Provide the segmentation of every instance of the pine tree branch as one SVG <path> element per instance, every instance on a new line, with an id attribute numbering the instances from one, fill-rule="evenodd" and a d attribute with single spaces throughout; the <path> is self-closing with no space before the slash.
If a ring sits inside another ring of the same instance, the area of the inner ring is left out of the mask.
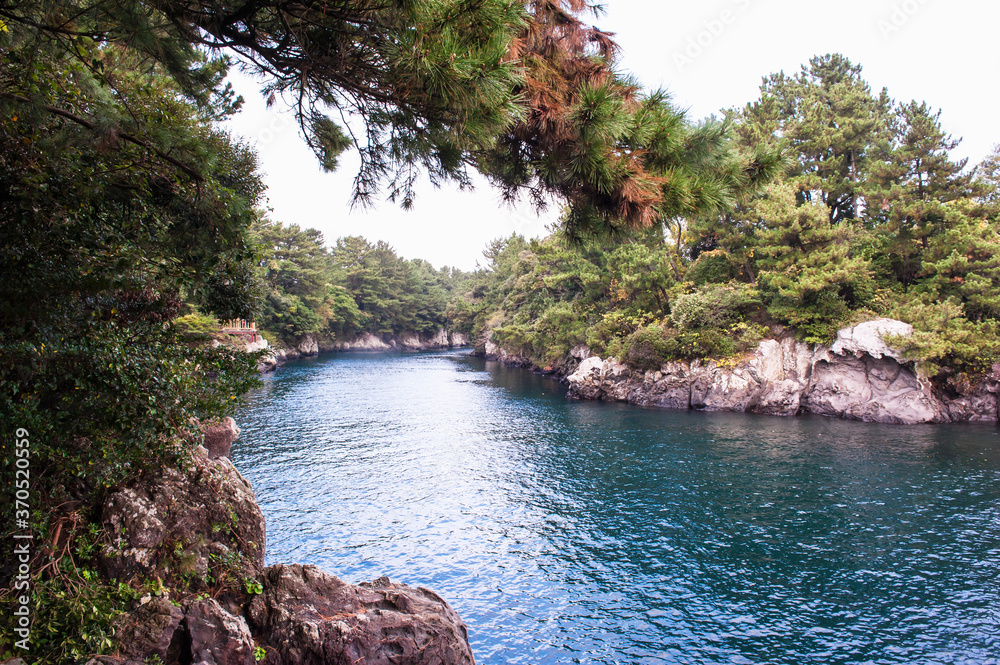
<path id="1" fill-rule="evenodd" d="M 117 137 L 153 153 L 158 157 L 171 164 L 186 174 L 196 182 L 204 182 L 204 177 L 197 170 L 170 156 L 144 141 L 128 133 L 118 132 Z M 37 104 L 30 98 L 11 93 L 0 92 L 0 96 L 5 97 L 40 108 L 52 114 L 67 119 L 92 131 L 97 131 L 98 128 L 96 124 L 69 111 L 57 107 L 41 104 Z"/>

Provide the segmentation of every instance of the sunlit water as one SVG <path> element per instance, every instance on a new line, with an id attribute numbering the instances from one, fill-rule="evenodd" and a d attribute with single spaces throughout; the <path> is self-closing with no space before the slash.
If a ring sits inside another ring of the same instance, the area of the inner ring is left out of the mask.
<path id="1" fill-rule="evenodd" d="M 457 353 L 409 355 L 340 355 L 288 364 L 270 376 L 238 419 L 244 433 L 234 447 L 233 460 L 254 485 L 267 519 L 267 561 L 313 563 L 353 583 L 381 576 L 433 589 L 450 602 L 467 624 L 479 664 L 546 663 L 990 664 L 1000 662 L 1000 434 L 995 426 L 885 426 L 812 418 L 793 419 L 651 410 L 619 405 L 568 401 L 556 382 Z"/>

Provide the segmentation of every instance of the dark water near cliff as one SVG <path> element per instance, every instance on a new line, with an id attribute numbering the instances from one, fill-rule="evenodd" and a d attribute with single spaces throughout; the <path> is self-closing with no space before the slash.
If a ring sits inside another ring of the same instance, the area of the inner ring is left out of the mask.
<path id="1" fill-rule="evenodd" d="M 234 462 L 254 484 L 268 521 L 268 562 L 311 562 L 354 582 L 380 577 L 430 587 L 450 601 L 468 625 L 478 663 L 686 663 L 819 663 L 1000 663 L 1000 434 L 995 426 L 894 427 L 816 419 L 791 419 L 647 410 L 621 405 L 569 402 L 556 382 L 457 353 L 410 355 L 341 355 L 289 364 L 273 375 L 238 419 L 244 433 L 234 448 Z"/>

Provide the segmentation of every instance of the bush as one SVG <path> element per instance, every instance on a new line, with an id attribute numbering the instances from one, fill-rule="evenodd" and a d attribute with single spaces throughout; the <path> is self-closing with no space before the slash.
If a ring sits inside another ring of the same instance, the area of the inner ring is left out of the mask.
<path id="1" fill-rule="evenodd" d="M 628 365 L 637 369 L 645 371 L 658 369 L 670 354 L 670 341 L 664 329 L 656 325 L 651 325 L 640 329 L 630 335 L 624 342 L 624 352 L 622 360 Z"/>
<path id="2" fill-rule="evenodd" d="M 173 320 L 173 324 L 176 331 L 185 338 L 198 341 L 208 340 L 220 332 L 221 326 L 219 322 L 215 317 L 203 315 L 199 313 L 192 313 Z"/>
<path id="3" fill-rule="evenodd" d="M 597 355 L 605 355 L 617 357 L 621 357 L 624 352 L 620 342 L 638 330 L 651 324 L 657 320 L 651 313 L 643 312 L 633 315 L 628 315 L 620 311 L 614 311 L 606 312 L 598 323 L 590 328 L 586 337 L 586 345 Z"/>
<path id="4" fill-rule="evenodd" d="M 912 301 L 893 310 L 890 316 L 914 325 L 914 333 L 908 337 L 887 337 L 886 342 L 904 353 L 906 358 L 916 362 L 923 373 L 928 376 L 944 378 L 950 375 L 962 375 L 971 380 L 990 372 L 993 363 L 1000 361 L 1000 322 L 993 320 L 974 322 L 966 319 L 961 304 L 952 299 L 941 302 Z"/>
<path id="5" fill-rule="evenodd" d="M 583 342 L 586 337 L 586 323 L 573 303 L 559 303 L 545 311 L 534 326 L 535 333 L 534 340 L 542 342 L 539 348 L 533 348 L 534 356 L 542 359 L 547 365 L 556 362 L 566 356 L 573 347 Z"/>
<path id="6" fill-rule="evenodd" d="M 695 292 L 677 297 L 671 305 L 671 320 L 679 329 L 691 331 L 709 327 L 727 327 L 740 321 L 746 316 L 759 310 L 762 306 L 758 291 L 750 285 L 734 282 L 721 285 L 708 285 L 698 288 Z"/>
<path id="7" fill-rule="evenodd" d="M 739 271 L 727 251 L 721 249 L 717 249 L 701 253 L 686 273 L 686 279 L 698 285 L 727 283 L 734 279 Z"/>

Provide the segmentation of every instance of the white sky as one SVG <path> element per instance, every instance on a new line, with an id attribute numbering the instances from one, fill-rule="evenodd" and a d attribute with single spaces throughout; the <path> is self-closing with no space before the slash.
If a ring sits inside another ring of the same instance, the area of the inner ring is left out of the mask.
<path id="1" fill-rule="evenodd" d="M 622 50 L 621 68 L 636 75 L 646 88 L 665 87 L 693 120 L 757 99 L 762 76 L 782 70 L 793 73 L 812 56 L 838 51 L 863 68 L 863 76 L 876 92 L 887 86 L 892 97 L 900 101 L 919 100 L 943 110 L 941 121 L 946 131 L 963 140 L 953 157 L 970 157 L 970 165 L 980 161 L 1000 139 L 994 120 L 1000 108 L 1000 51 L 995 46 L 1000 19 L 1000 3 L 959 0 L 723 0 L 683 3 L 652 0 L 605 0 L 606 14 L 593 22 L 600 28 L 614 32 Z M 358 160 L 344 154 L 339 172 L 325 175 L 299 135 L 290 114 L 266 109 L 254 83 L 234 76 L 233 84 L 246 100 L 244 111 L 230 123 L 234 131 L 257 146 L 269 189 L 267 204 L 275 220 L 320 229 L 329 243 L 344 235 L 362 235 L 372 241 L 385 239 L 405 258 L 424 258 L 436 266 L 451 265 L 467 270 L 474 268 L 487 241 L 516 232 L 529 236 L 544 235 L 558 212 L 554 207 L 540 219 L 528 204 L 511 210 L 485 182 L 470 194 L 450 185 L 437 190 L 427 183 L 419 189 L 414 209 L 406 212 L 385 201 L 373 211 L 350 210 L 349 198 Z"/>

